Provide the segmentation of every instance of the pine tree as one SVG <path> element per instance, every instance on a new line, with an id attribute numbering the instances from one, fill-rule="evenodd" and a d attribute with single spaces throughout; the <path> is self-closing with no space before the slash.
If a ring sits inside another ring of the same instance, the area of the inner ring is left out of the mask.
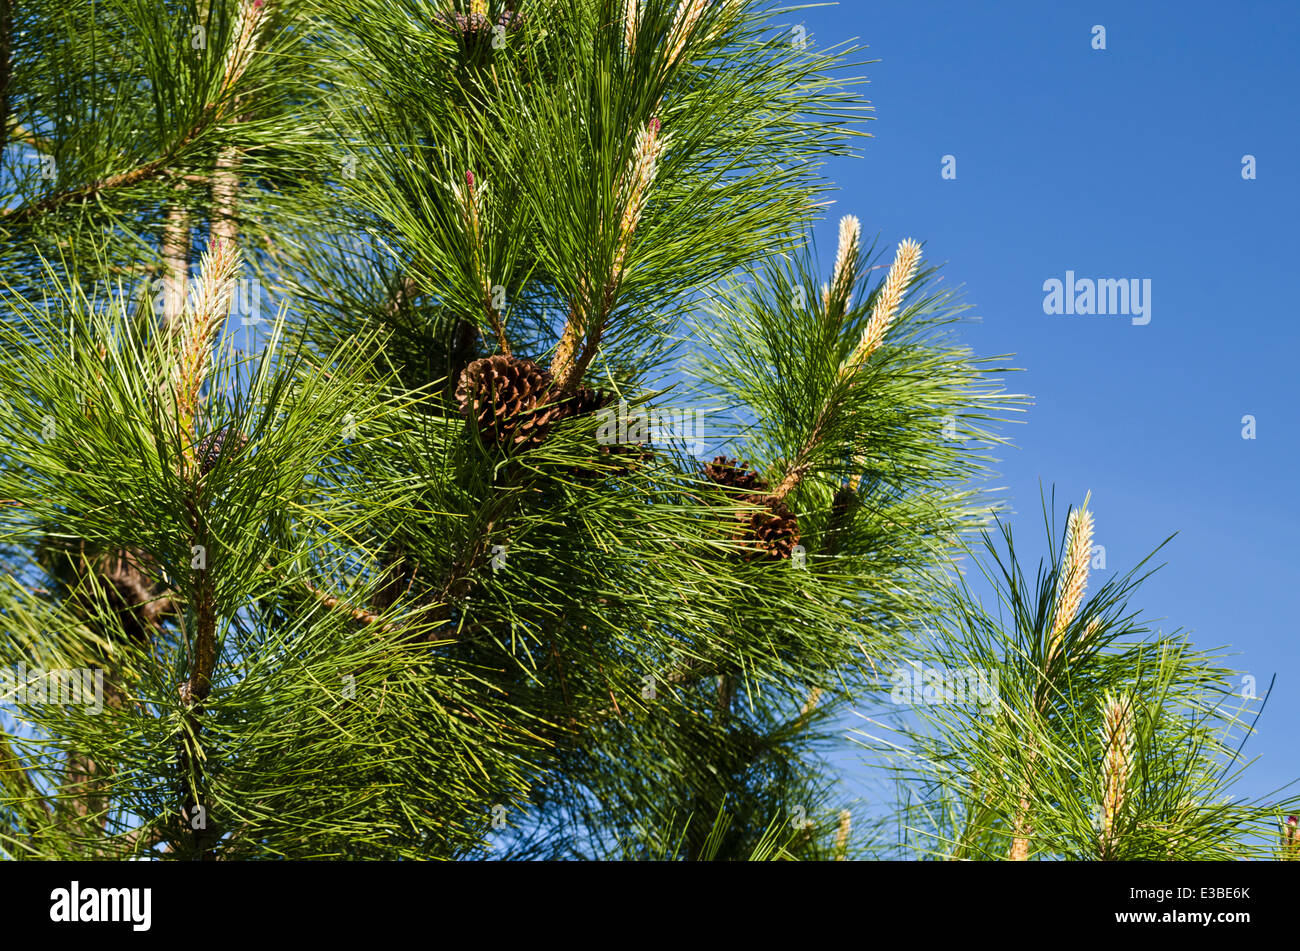
<path id="1" fill-rule="evenodd" d="M 1196 649 L 1185 632 L 1156 630 L 1128 603 L 1152 570 L 1147 559 L 1086 596 L 1093 559 L 1093 515 L 1086 502 L 1069 512 L 1063 535 L 1053 532 L 1050 505 L 1044 503 L 1044 522 L 1051 545 L 1033 583 L 1025 576 L 1009 526 L 983 536 L 985 557 L 977 562 L 992 587 L 996 603 L 985 606 L 964 583 L 954 584 L 943 620 L 912 658 L 913 668 L 936 674 L 918 693 L 904 669 L 896 680 L 916 715 L 893 736 L 861 741 L 889 755 L 901 788 L 898 818 L 907 855 L 946 859 L 1146 861 L 1292 858 L 1289 819 L 1300 799 L 1243 798 L 1232 787 L 1247 766 L 1241 754 L 1266 700 L 1214 653 Z"/>
<path id="2" fill-rule="evenodd" d="M 824 762 L 844 709 L 879 693 L 878 673 L 908 656 L 919 633 L 951 616 L 952 556 L 996 507 L 977 487 L 1002 419 L 1023 401 L 1002 391 L 999 361 L 977 358 L 955 338 L 962 307 L 910 239 L 879 253 L 854 215 L 842 216 L 834 268 L 824 275 L 808 234 L 829 202 L 821 162 L 852 153 L 869 112 L 854 74 L 860 48 L 819 49 L 772 11 L 746 0 L 521 0 L 517 3 L 77 0 L 0 8 L 0 113 L 4 118 L 0 333 L 0 696 L 0 855 L 25 858 L 843 857 L 864 854 L 874 822 L 845 809 Z M 1151 698 L 1116 691 L 1102 705 L 1105 822 L 1090 846 L 1118 856 Z M 962 848 L 990 853 L 1017 819 L 999 798 L 1001 821 Z M 1063 806 L 1035 789 L 1023 822 L 1037 831 Z M 102 707 L 68 693 L 96 682 Z M 1045 737 L 1038 769 L 1060 757 Z"/>

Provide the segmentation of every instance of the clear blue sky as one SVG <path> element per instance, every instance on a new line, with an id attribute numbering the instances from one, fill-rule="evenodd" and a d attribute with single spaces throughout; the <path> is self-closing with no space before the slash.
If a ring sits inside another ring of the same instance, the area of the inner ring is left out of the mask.
<path id="1" fill-rule="evenodd" d="M 855 38 L 870 46 L 867 95 L 876 108 L 863 158 L 835 161 L 826 171 L 843 189 L 816 237 L 829 269 L 839 215 L 854 212 L 887 249 L 908 235 L 925 242 L 926 260 L 944 263 L 945 281 L 961 286 L 980 321 L 963 332 L 977 353 L 1016 353 L 1014 389 L 1036 399 L 998 469 L 1014 508 L 1013 525 L 1034 561 L 1043 550 L 1038 483 L 1057 486 L 1058 500 L 1080 502 L 1088 489 L 1109 571 L 1126 570 L 1174 531 L 1180 534 L 1163 552 L 1166 566 L 1145 585 L 1136 604 L 1171 627 L 1189 628 L 1198 647 L 1232 646 L 1233 665 L 1258 677 L 1261 692 L 1278 673 L 1275 691 L 1247 749 L 1260 757 L 1238 792 L 1259 796 L 1300 776 L 1300 676 L 1297 482 L 1300 330 L 1287 294 L 1300 257 L 1296 53 L 1300 30 L 1299 3 L 944 2 L 893 0 L 848 3 L 790 14 L 820 47 Z M 1047 316 L 1042 283 L 1069 270 L 1078 277 L 1151 279 L 1151 323 L 1137 327 L 1126 317 Z M 1256 156 L 1257 179 L 1242 180 L 1242 156 Z M 956 180 L 940 177 L 943 155 L 956 157 Z M 1095 24 L 1106 26 L 1106 50 L 1091 48 Z M 1243 415 L 1256 418 L 1257 439 L 1242 439 Z"/>

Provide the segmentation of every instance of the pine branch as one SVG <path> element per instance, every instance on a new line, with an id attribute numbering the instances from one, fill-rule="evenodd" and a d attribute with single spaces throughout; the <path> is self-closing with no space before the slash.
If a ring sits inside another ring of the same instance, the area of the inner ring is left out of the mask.
<path id="1" fill-rule="evenodd" d="M 1087 502 L 1085 497 L 1084 505 L 1070 513 L 1062 566 L 1059 574 L 1053 625 L 1041 674 L 1036 690 L 1035 708 L 1039 715 L 1046 715 L 1048 703 L 1052 694 L 1052 677 L 1054 673 L 1054 662 L 1062 646 L 1064 633 L 1078 613 L 1086 586 L 1090 560 L 1093 524 L 1092 514 L 1086 510 Z M 1027 860 L 1029 852 L 1029 837 L 1032 833 L 1028 794 L 1027 790 L 1021 797 L 1014 823 L 1015 834 L 1008 858 L 1012 860 Z M 1031 747 L 1025 772 L 1033 772 L 1038 752 L 1036 747 Z"/>
<path id="2" fill-rule="evenodd" d="M 900 244 L 898 254 L 882 288 L 860 343 L 840 367 L 839 379 L 851 387 L 853 374 L 878 346 L 893 318 L 904 291 L 914 275 L 919 258 L 919 246 L 909 240 Z M 847 310 L 860 266 L 860 222 L 854 215 L 841 218 L 836 262 L 832 281 L 823 287 L 822 304 L 829 318 L 838 326 Z M 786 472 L 774 491 L 774 497 L 781 502 L 796 488 L 811 469 L 814 458 L 848 394 L 846 389 L 836 388 L 824 401 L 802 446 L 786 467 Z"/>
<path id="3" fill-rule="evenodd" d="M 227 53 L 218 95 L 203 107 L 196 121 L 160 155 L 131 169 L 105 177 L 91 183 L 47 196 L 34 203 L 0 210 L 0 222 L 23 224 L 71 204 L 93 200 L 108 192 L 131 187 L 153 179 L 168 171 L 168 166 L 207 131 L 227 118 L 233 104 L 230 94 L 244 74 L 255 50 L 257 36 L 265 18 L 266 10 L 263 0 L 245 1 L 242 7 L 239 33 Z"/>
<path id="4" fill-rule="evenodd" d="M 314 585 L 304 577 L 300 582 L 305 589 L 323 605 L 327 608 L 333 610 L 338 610 L 364 625 L 378 625 L 375 632 L 376 636 L 393 632 L 398 629 L 390 624 L 382 622 L 382 617 L 378 614 L 356 606 Z M 269 565 L 264 567 L 270 569 Z"/>
<path id="5" fill-rule="evenodd" d="M 600 340 L 623 278 L 635 230 L 643 215 L 655 177 L 660 156 L 666 145 L 667 136 L 660 136 L 661 123 L 657 118 L 652 120 L 639 132 L 633 154 L 621 173 L 616 187 L 622 211 L 615 240 L 615 252 L 610 274 L 602 286 L 597 313 L 590 314 L 592 291 L 584 277 L 574 299 L 550 369 L 560 393 L 570 393 L 576 387 L 599 348 Z"/>
<path id="6" fill-rule="evenodd" d="M 199 746 L 204 702 L 210 694 L 218 653 L 217 555 L 202 506 L 204 462 L 198 458 L 197 418 L 200 393 L 212 370 L 214 344 L 229 315 L 234 283 L 241 262 L 236 244 L 230 240 L 215 237 L 204 256 L 192 305 L 183 313 L 172 334 L 171 405 L 176 408 L 176 424 L 183 442 L 180 474 L 190 493 L 185 501 L 192 543 L 204 558 L 195 585 L 193 604 L 195 628 L 191 642 L 190 675 L 179 691 L 187 710 L 179 755 L 179 775 L 186 792 L 183 816 L 192 817 L 200 804 L 191 771 L 202 768 L 203 758 Z M 204 860 L 215 857 L 210 844 L 216 840 L 206 829 L 193 828 L 195 845 Z"/>
<path id="7" fill-rule="evenodd" d="M 106 192 L 130 187 L 152 179 L 163 173 L 171 163 L 213 123 L 220 113 L 215 103 L 204 107 L 200 120 L 195 123 L 161 155 L 132 169 L 105 177 L 91 183 L 48 196 L 32 204 L 12 208 L 0 209 L 0 222 L 23 224 L 70 204 L 96 199 Z"/>

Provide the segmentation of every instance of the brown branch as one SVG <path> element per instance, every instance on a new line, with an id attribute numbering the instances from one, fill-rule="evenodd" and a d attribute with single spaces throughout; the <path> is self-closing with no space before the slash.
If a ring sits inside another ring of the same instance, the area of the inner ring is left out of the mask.
<path id="1" fill-rule="evenodd" d="M 217 623 L 216 595 L 213 566 L 206 525 L 198 508 L 197 487 L 192 487 L 192 495 L 187 501 L 194 544 L 200 548 L 204 562 L 196 585 L 194 606 L 196 618 L 196 628 L 194 642 L 194 660 L 185 690 L 185 701 L 200 706 L 210 693 L 212 675 L 216 665 L 217 651 L 216 627 Z"/>
<path id="2" fill-rule="evenodd" d="M 573 373 L 579 346 L 587 334 L 585 313 L 588 303 L 575 297 L 571 302 L 568 316 L 554 355 L 550 370 L 561 394 L 575 387 L 579 377 Z"/>
<path id="3" fill-rule="evenodd" d="M 216 616 L 216 591 L 205 523 L 199 510 L 196 495 L 200 489 L 192 483 L 192 496 L 187 500 L 194 543 L 202 547 L 205 560 L 196 586 L 195 601 L 196 628 L 193 640 L 193 659 L 189 678 L 180 686 L 180 696 L 187 709 L 184 718 L 184 728 L 180 738 L 178 756 L 180 779 L 185 789 L 181 814 L 182 820 L 190 822 L 195 845 L 202 860 L 214 858 L 211 846 L 213 838 L 207 829 L 192 829 L 192 819 L 200 805 L 197 790 L 199 784 L 186 781 L 194 768 L 201 770 L 203 760 L 199 747 L 204 702 L 209 695 L 217 657 Z"/>
<path id="4" fill-rule="evenodd" d="M 576 388 L 599 349 L 603 331 L 613 306 L 621 279 L 621 275 L 607 283 L 604 290 L 600 317 L 588 327 L 585 321 L 574 321 L 570 346 L 576 345 L 581 339 L 581 348 L 575 357 L 571 352 L 568 358 L 561 360 L 561 350 L 557 348 L 555 364 L 560 365 L 562 371 L 567 370 L 562 379 L 558 380 L 557 387 L 561 393 L 570 393 Z M 562 337 L 561 348 L 567 345 Z M 566 335 L 571 329 L 566 324 Z"/>
<path id="5" fill-rule="evenodd" d="M 341 611 L 357 621 L 365 625 L 379 625 L 374 633 L 378 635 L 395 631 L 399 629 L 390 623 L 383 623 L 380 615 L 354 605 L 317 587 L 305 578 L 301 578 L 300 583 L 309 593 L 328 609 Z M 269 566 L 265 566 L 269 571 Z"/>
<path id="6" fill-rule="evenodd" d="M 21 224 L 71 203 L 98 198 L 103 192 L 132 186 L 151 179 L 163 172 L 179 153 L 195 141 L 205 129 L 213 117 L 220 114 L 217 104 L 211 102 L 204 109 L 199 120 L 179 139 L 161 155 L 130 170 L 108 176 L 82 186 L 48 196 L 30 205 L 0 210 L 0 221 Z"/>
<path id="7" fill-rule="evenodd" d="M 837 406 L 833 401 L 828 401 L 823 407 L 808 438 L 788 468 L 783 480 L 775 489 L 773 494 L 776 501 L 783 501 L 798 485 L 811 467 L 810 459 L 820 442 Z"/>

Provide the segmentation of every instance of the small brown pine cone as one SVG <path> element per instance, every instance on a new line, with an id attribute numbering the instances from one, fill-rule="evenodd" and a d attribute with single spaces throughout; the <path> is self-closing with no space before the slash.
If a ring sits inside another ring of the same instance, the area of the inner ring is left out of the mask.
<path id="1" fill-rule="evenodd" d="M 497 18 L 497 24 L 503 27 L 508 33 L 523 26 L 528 19 L 526 15 L 512 10 L 508 10 L 501 13 Z"/>
<path id="2" fill-rule="evenodd" d="M 226 427 L 201 439 L 197 447 L 197 455 L 200 465 L 201 474 L 206 475 L 225 458 L 237 456 L 248 443 L 248 437 L 242 432 Z"/>
<path id="3" fill-rule="evenodd" d="M 752 497 L 746 500 L 756 504 L 766 504 L 765 510 L 744 513 L 745 537 L 749 544 L 745 556 L 748 561 L 759 558 L 789 559 L 801 538 L 797 517 L 781 502 L 769 497 Z"/>
<path id="4" fill-rule="evenodd" d="M 768 485 L 755 471 L 750 468 L 748 462 L 742 462 L 720 455 L 704 466 L 702 472 L 706 479 L 724 487 L 749 494 L 766 493 Z"/>
<path id="5" fill-rule="evenodd" d="M 452 33 L 465 37 L 476 36 L 481 33 L 490 32 L 492 28 L 492 23 L 488 16 L 481 13 L 442 12 L 434 15 L 434 21 L 444 26 Z"/>
<path id="6" fill-rule="evenodd" d="M 456 394 L 461 411 L 477 429 L 485 443 L 505 448 L 526 448 L 540 444 L 545 439 L 553 425 L 568 414 L 564 401 L 555 401 L 551 374 L 530 360 L 496 355 L 471 362 L 461 375 Z"/>
<path id="7" fill-rule="evenodd" d="M 559 404 L 565 407 L 565 414 L 569 417 L 576 417 L 595 412 L 608 406 L 613 400 L 613 395 L 605 394 L 588 387 L 579 387 L 574 390 L 573 394 Z"/>

